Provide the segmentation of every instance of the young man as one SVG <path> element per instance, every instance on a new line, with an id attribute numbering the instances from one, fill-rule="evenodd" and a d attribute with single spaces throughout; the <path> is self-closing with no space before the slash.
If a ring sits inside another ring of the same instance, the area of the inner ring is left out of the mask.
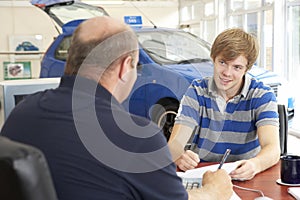
<path id="1" fill-rule="evenodd" d="M 222 169 L 215 172 L 208 172 L 203 176 L 203 188 L 186 191 L 183 186 L 181 180 L 176 174 L 176 169 L 171 157 L 167 144 L 163 135 L 156 125 L 143 118 L 128 114 L 121 105 L 128 96 L 137 77 L 136 69 L 138 58 L 138 43 L 134 33 L 127 25 L 109 17 L 96 17 L 81 23 L 74 33 L 64 74 L 58 88 L 37 93 L 28 97 L 12 111 L 3 128 L 1 134 L 17 141 L 38 147 L 46 156 L 54 182 L 59 200 L 117 199 L 155 200 L 164 199 L 229 199 L 233 192 L 230 176 Z"/>
<path id="2" fill-rule="evenodd" d="M 275 96 L 269 87 L 258 81 L 249 77 L 247 73 L 255 62 L 258 55 L 258 45 L 256 39 L 251 35 L 240 29 L 228 29 L 217 36 L 212 46 L 211 55 L 214 65 L 214 76 L 200 80 L 194 80 L 188 89 L 182 100 L 175 123 L 169 144 L 173 158 L 180 169 L 187 170 L 196 167 L 199 161 L 210 161 L 219 162 L 227 148 L 232 150 L 227 161 L 238 161 L 238 168 L 230 174 L 232 178 L 245 180 L 253 178 L 256 174 L 272 166 L 279 160 L 280 154 L 277 105 Z M 178 145 L 174 144 L 175 138 L 184 134 L 186 138 L 191 135 L 195 127 L 199 127 L 199 131 L 195 136 L 193 140 L 193 151 L 189 150 L 185 151 L 182 155 L 178 155 Z"/>

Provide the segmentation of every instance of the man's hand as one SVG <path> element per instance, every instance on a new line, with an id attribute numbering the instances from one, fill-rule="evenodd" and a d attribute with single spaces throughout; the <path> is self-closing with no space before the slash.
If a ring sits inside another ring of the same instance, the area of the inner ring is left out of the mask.
<path id="1" fill-rule="evenodd" d="M 179 169 L 183 170 L 184 171 L 191 169 L 193 169 L 197 166 L 200 161 L 198 154 L 197 154 L 190 150 L 186 150 L 180 157 L 180 158 L 175 161 L 175 163 Z"/>
<path id="2" fill-rule="evenodd" d="M 233 187 L 230 176 L 229 176 L 225 170 L 221 169 L 214 172 L 210 171 L 207 171 L 203 176 L 202 182 L 202 186 L 199 190 L 195 189 L 197 190 L 192 189 L 191 191 L 188 191 L 189 195 L 189 200 L 216 200 L 214 199 L 222 200 L 226 200 L 230 199 L 233 194 Z"/>
<path id="3" fill-rule="evenodd" d="M 238 161 L 236 162 L 238 167 L 233 171 L 229 174 L 233 179 L 244 180 L 249 180 L 253 178 L 256 174 L 257 172 L 257 168 L 254 162 L 250 159 L 251 160 L 244 160 Z"/>

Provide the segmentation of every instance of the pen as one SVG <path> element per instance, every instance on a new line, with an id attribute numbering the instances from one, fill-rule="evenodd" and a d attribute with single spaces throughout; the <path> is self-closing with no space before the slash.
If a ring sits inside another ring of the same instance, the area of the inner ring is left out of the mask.
<path id="1" fill-rule="evenodd" d="M 226 151 L 223 156 L 218 168 L 219 169 L 221 169 L 222 166 L 225 162 L 227 158 L 231 151 L 231 149 L 226 149 Z"/>

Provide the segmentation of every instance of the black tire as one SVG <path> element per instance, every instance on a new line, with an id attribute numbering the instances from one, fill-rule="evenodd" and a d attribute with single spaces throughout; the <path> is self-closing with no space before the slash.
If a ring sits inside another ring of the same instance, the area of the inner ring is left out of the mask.
<path id="1" fill-rule="evenodd" d="M 162 128 L 164 134 L 167 140 L 168 141 L 172 131 L 172 129 L 174 125 L 175 117 L 176 117 L 179 105 L 176 103 L 169 103 L 171 104 L 163 105 L 157 104 L 154 108 L 152 114 L 152 121 L 156 123 L 160 128 Z"/>

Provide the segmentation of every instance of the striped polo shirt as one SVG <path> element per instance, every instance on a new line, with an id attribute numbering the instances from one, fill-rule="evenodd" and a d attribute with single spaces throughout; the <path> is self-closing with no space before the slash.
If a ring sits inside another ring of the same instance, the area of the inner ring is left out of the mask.
<path id="1" fill-rule="evenodd" d="M 187 90 L 181 101 L 175 123 L 186 125 L 192 128 L 199 126 L 199 131 L 195 136 L 193 140 L 194 145 L 193 151 L 198 152 L 201 161 L 208 161 L 213 162 L 220 161 L 224 152 L 228 148 L 232 149 L 227 161 L 233 161 L 255 157 L 261 149 L 256 131 L 258 127 L 265 125 L 270 125 L 279 126 L 276 97 L 271 88 L 256 80 L 246 75 L 244 78 L 244 85 L 240 94 L 226 102 L 225 99 L 217 94 L 217 88 L 212 77 L 205 78 L 201 80 L 194 80 Z"/>

